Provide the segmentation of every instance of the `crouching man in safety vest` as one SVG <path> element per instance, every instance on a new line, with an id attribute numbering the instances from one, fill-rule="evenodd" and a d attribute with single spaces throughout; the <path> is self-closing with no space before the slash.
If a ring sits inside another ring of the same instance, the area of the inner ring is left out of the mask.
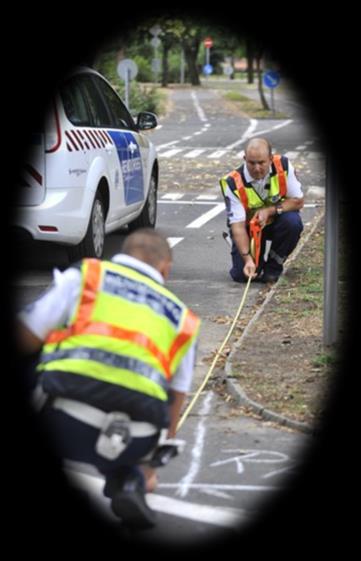
<path id="1" fill-rule="evenodd" d="M 297 245 L 303 226 L 299 212 L 303 205 L 303 195 L 300 183 L 296 177 L 292 164 L 286 156 L 272 155 L 272 147 L 267 140 L 262 138 L 252 138 L 245 148 L 245 163 L 221 179 L 220 184 L 225 199 L 227 215 L 227 223 L 231 234 L 223 233 L 224 237 L 231 244 L 232 267 L 229 273 L 235 282 L 244 282 L 250 277 L 265 282 L 276 282 L 283 270 L 283 264 Z M 249 226 L 252 218 L 256 218 L 262 231 L 261 240 L 260 259 L 258 267 L 251 250 Z"/>
<path id="2" fill-rule="evenodd" d="M 108 261 L 86 259 L 61 273 L 55 269 L 53 285 L 37 300 L 20 313 L 18 334 L 21 348 L 30 353 L 42 349 L 37 370 L 39 374 L 38 386 L 45 397 L 40 413 L 55 445 L 55 450 L 61 457 L 92 464 L 105 476 L 104 495 L 110 498 L 112 511 L 129 526 L 148 527 L 155 523 L 155 514 L 146 503 L 145 493 L 155 487 L 155 471 L 151 466 L 141 470 L 137 465 L 146 458 L 149 466 L 163 465 L 171 453 L 178 421 L 184 399 L 191 386 L 196 342 L 200 321 L 183 303 L 163 285 L 171 269 L 171 251 L 166 239 L 150 228 L 131 233 L 124 242 L 121 252 Z M 166 429 L 167 439 L 163 446 L 158 446 L 161 429 Z"/>

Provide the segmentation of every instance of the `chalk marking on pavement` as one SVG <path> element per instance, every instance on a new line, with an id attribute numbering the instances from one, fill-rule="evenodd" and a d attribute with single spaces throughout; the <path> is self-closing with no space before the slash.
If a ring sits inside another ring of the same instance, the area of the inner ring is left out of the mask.
<path id="1" fill-rule="evenodd" d="M 191 97 L 193 101 L 195 108 L 199 118 L 202 122 L 204 122 L 208 121 L 202 108 L 200 104 L 197 96 L 195 92 L 193 90 L 191 93 Z"/>
<path id="2" fill-rule="evenodd" d="M 179 243 L 185 238 L 183 237 L 168 237 L 167 239 L 170 246 L 172 248 Z"/>
<path id="3" fill-rule="evenodd" d="M 201 417 L 197 425 L 195 433 L 196 434 L 195 441 L 191 454 L 192 458 L 189 470 L 179 483 L 179 486 L 176 494 L 182 497 L 186 496 L 189 490 L 191 484 L 192 484 L 200 469 L 200 465 L 201 457 L 204 445 L 206 430 L 206 417 L 210 410 L 212 400 L 213 396 L 212 392 L 208 392 L 205 397 L 199 412 L 200 417 Z"/>
<path id="4" fill-rule="evenodd" d="M 265 479 L 275 476 L 288 471 L 294 471 L 295 469 L 295 465 L 290 465 L 283 468 L 277 469 L 279 470 L 274 470 L 263 475 L 262 478 Z"/>
<path id="5" fill-rule="evenodd" d="M 204 489 L 200 489 L 200 492 L 204 493 L 204 494 L 221 498 L 224 498 L 228 500 L 234 500 L 234 496 L 232 494 L 223 492 L 219 490 L 215 489 L 203 488 Z"/>
<path id="6" fill-rule="evenodd" d="M 207 212 L 203 214 L 199 217 L 187 225 L 186 228 L 199 228 L 222 212 L 224 212 L 224 203 L 218 203 L 211 209 Z"/>

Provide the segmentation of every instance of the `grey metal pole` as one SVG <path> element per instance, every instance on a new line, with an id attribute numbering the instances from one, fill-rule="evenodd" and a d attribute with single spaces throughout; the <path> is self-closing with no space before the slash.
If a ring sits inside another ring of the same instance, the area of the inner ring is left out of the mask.
<path id="1" fill-rule="evenodd" d="M 185 74 L 185 65 L 184 52 L 183 48 L 181 48 L 180 65 L 180 83 L 183 84 L 184 84 Z"/>
<path id="2" fill-rule="evenodd" d="M 326 165 L 326 178 L 325 201 L 326 205 L 325 226 L 325 235 L 324 276 L 324 314 L 323 339 L 324 345 L 328 346 L 337 342 L 338 332 L 338 284 L 339 242 L 339 195 L 337 189 L 335 174 L 331 161 L 331 157 L 327 154 Z"/>

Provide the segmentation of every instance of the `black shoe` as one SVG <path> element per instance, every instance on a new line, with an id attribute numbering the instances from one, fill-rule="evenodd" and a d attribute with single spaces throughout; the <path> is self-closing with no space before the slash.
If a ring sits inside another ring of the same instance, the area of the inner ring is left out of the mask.
<path id="1" fill-rule="evenodd" d="M 278 280 L 280 275 L 273 274 L 269 273 L 264 273 L 260 279 L 259 280 L 264 283 L 276 283 Z"/>
<path id="2" fill-rule="evenodd" d="M 111 501 L 111 507 L 114 514 L 120 518 L 125 526 L 134 529 L 145 529 L 153 527 L 156 523 L 156 514 L 146 503 L 144 490 L 140 487 L 138 478 L 131 477 L 126 480 L 122 488 L 115 492 Z"/>

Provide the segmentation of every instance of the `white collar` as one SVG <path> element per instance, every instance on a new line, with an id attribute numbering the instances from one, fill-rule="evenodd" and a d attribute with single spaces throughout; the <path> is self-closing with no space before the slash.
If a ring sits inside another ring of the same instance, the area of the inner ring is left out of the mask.
<path id="1" fill-rule="evenodd" d="M 246 164 L 244 164 L 244 174 L 246 182 L 249 183 L 257 182 L 261 184 L 266 184 L 269 178 L 270 172 L 270 170 L 267 174 L 263 179 L 259 180 L 254 179 L 250 174 L 249 172 Z"/>
<path id="2" fill-rule="evenodd" d="M 157 282 L 164 285 L 164 280 L 160 272 L 150 265 L 134 257 L 125 254 L 119 253 L 112 257 L 111 261 L 117 264 L 128 266 L 135 269 L 139 272 L 147 275 Z"/>

